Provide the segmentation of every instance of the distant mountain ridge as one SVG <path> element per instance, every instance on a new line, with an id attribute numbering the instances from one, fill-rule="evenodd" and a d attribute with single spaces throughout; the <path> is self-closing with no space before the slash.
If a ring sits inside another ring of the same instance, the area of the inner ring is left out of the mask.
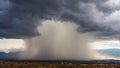
<path id="1" fill-rule="evenodd" d="M 94 50 L 97 51 L 99 53 L 111 56 L 120 57 L 120 49 L 114 49 L 116 48 L 112 49 L 106 49 Z"/>
<path id="2" fill-rule="evenodd" d="M 7 60 L 15 59 L 13 60 L 17 59 L 17 56 L 18 52 L 12 52 L 8 53 L 0 52 L 0 60 L 4 60 L 9 59 Z"/>
<path id="3" fill-rule="evenodd" d="M 98 50 L 94 50 L 97 52 L 101 54 L 103 54 L 111 56 L 120 57 L 120 49 L 102 49 Z M 17 58 L 17 57 L 20 52 L 9 52 L 11 53 L 0 52 L 0 60 L 16 60 L 20 58 Z"/>

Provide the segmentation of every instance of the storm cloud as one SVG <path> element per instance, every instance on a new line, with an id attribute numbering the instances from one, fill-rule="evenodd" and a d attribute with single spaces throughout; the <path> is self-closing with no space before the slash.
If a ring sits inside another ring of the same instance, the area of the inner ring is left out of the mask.
<path id="1" fill-rule="evenodd" d="M 111 18 L 112 17 L 116 14 L 120 14 L 119 9 L 120 8 L 116 5 L 117 6 L 109 5 L 111 4 L 111 0 L 99 0 L 101 1 L 95 0 L 76 0 L 72 1 L 68 0 L 30 0 L 1 0 L 1 3 L 5 3 L 0 5 L 3 7 L 0 7 L 1 11 L 0 16 L 0 37 L 3 38 L 28 38 L 40 35 L 37 30 L 37 26 L 43 23 L 37 22 L 39 21 L 50 20 L 52 19 L 66 21 L 71 21 L 74 23 L 75 23 L 80 26 L 77 30 L 83 32 L 95 32 L 100 36 L 111 36 L 118 37 L 119 33 L 120 33 L 119 30 L 119 19 Z M 115 25 L 112 25 L 113 24 Z"/>
<path id="2" fill-rule="evenodd" d="M 120 2 L 119 0 L 113 1 L 115 0 L 1 0 L 0 3 L 0 38 L 13 38 L 17 39 L 19 38 L 24 40 L 26 45 L 25 45 L 27 49 L 24 53 L 20 54 L 20 58 L 25 58 L 32 59 L 30 58 L 41 59 L 85 59 L 83 60 L 90 59 L 96 59 L 101 55 L 97 55 L 95 52 L 91 51 L 91 50 L 88 44 L 92 42 L 101 40 L 110 39 L 110 40 L 115 39 L 119 39 L 120 37 L 120 22 L 119 18 L 120 16 L 120 10 L 119 6 Z"/>

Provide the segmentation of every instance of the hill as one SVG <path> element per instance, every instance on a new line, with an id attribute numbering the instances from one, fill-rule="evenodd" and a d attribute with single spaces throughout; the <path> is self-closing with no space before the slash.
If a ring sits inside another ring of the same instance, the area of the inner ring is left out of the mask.
<path id="1" fill-rule="evenodd" d="M 120 49 L 101 49 L 99 50 L 94 50 L 97 51 L 99 53 L 111 56 L 120 57 Z"/>

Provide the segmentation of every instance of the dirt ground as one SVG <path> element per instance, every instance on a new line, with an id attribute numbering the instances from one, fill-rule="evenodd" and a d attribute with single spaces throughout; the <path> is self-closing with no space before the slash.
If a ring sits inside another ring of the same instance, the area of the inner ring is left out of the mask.
<path id="1" fill-rule="evenodd" d="M 24 62 L 10 61 L 0 61 L 0 68 L 120 68 L 120 64 L 86 64 L 74 63 L 70 63 L 66 62 L 68 63 L 62 62 Z"/>

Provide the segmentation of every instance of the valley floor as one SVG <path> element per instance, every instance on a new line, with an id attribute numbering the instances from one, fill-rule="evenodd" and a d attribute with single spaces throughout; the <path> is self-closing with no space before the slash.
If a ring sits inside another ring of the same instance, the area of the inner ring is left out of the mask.
<path id="1" fill-rule="evenodd" d="M 120 68 L 120 64 L 84 64 L 76 63 L 62 62 L 27 62 L 25 61 L 26 62 L 22 61 L 18 62 L 20 61 L 0 61 L 0 68 Z"/>

